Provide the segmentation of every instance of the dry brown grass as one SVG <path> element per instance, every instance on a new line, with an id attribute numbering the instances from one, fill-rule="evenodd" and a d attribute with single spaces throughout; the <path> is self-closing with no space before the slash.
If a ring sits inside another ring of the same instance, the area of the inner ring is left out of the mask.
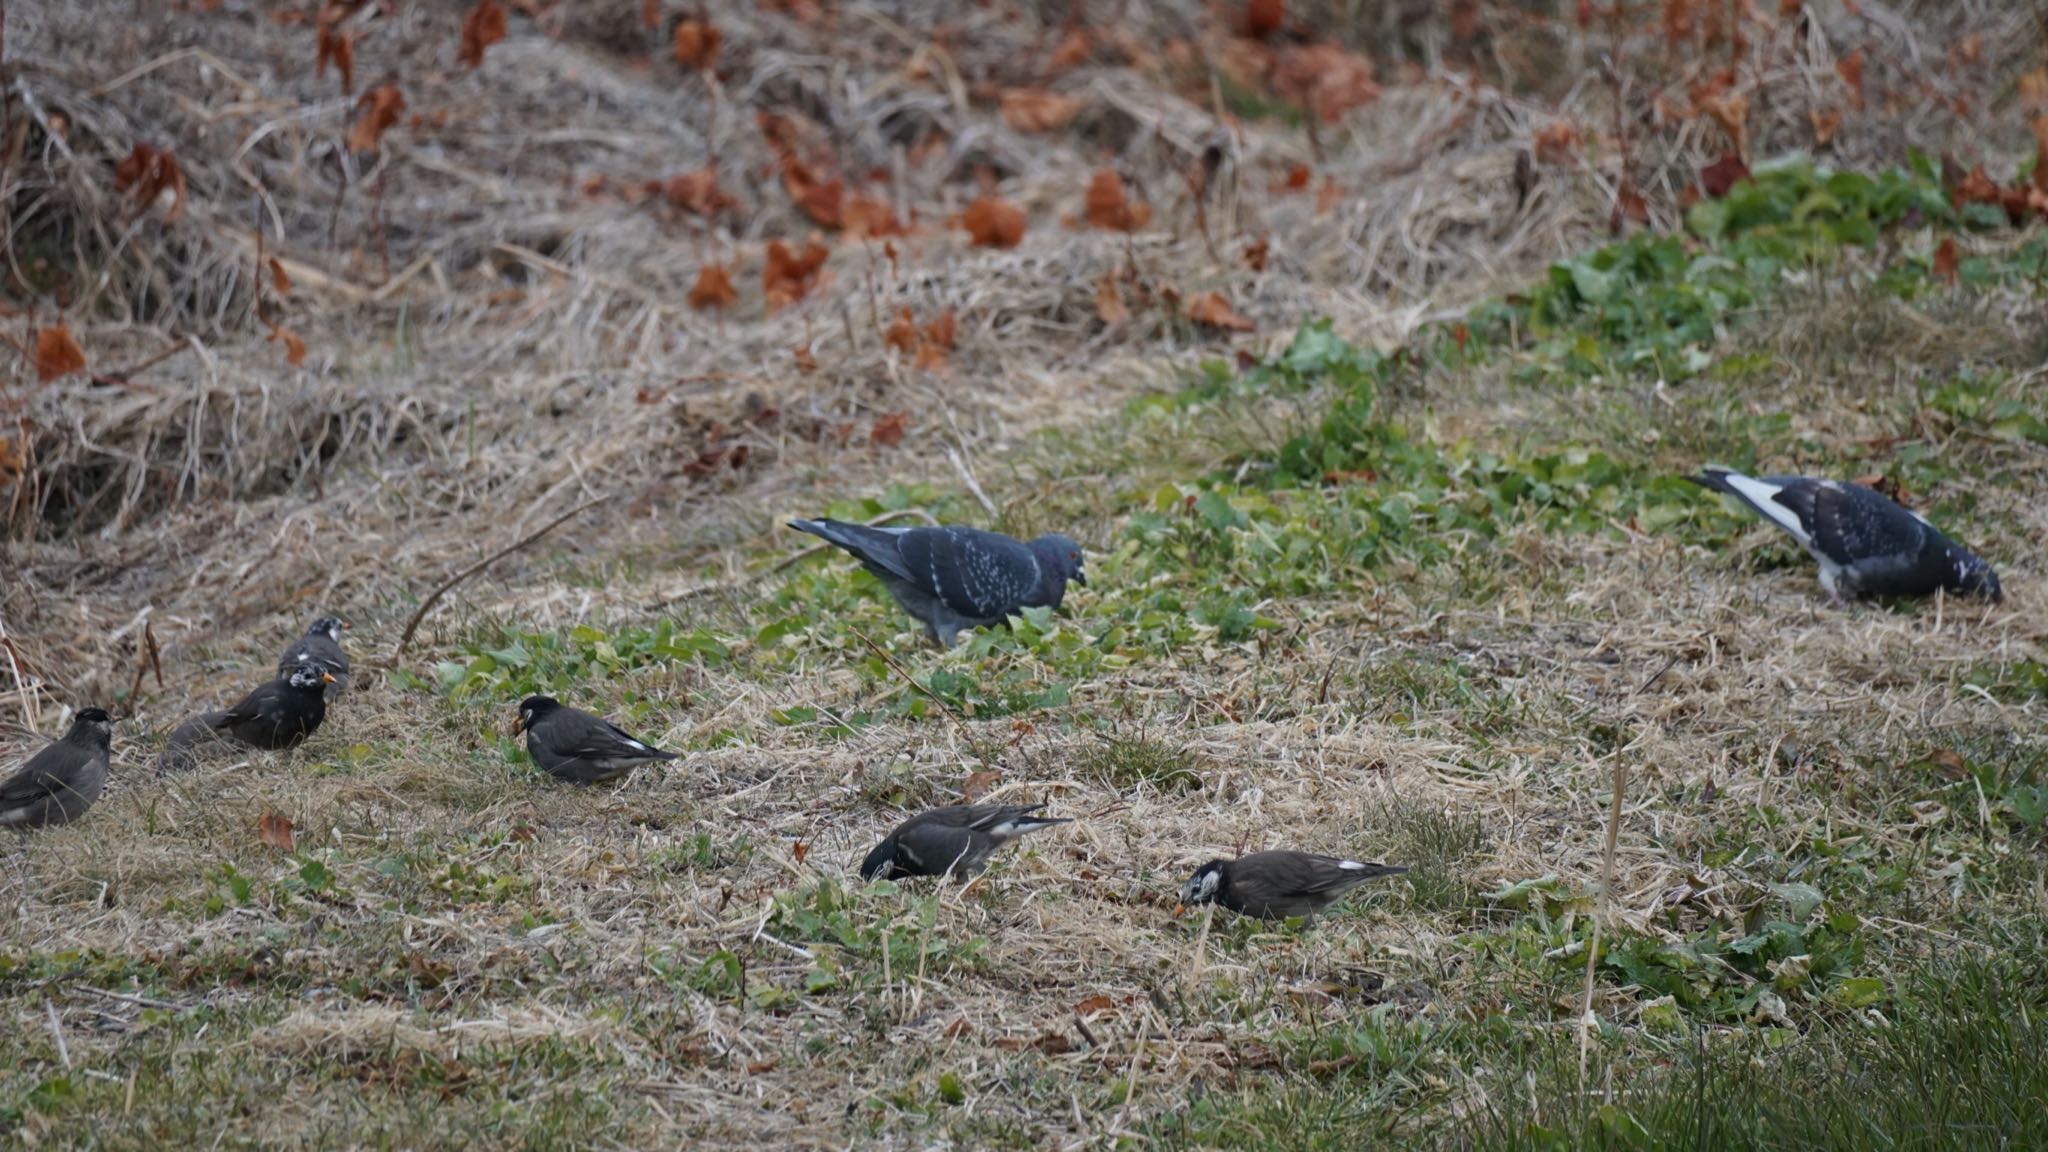
<path id="1" fill-rule="evenodd" d="M 1397 884 L 1352 901 L 1367 911 L 1303 935 L 1171 917 L 1172 889 L 1207 857 L 1276 845 L 1391 857 L 1415 850 L 1414 813 L 1471 818 L 1479 846 L 1442 866 L 1470 893 L 1554 871 L 1580 892 L 1597 880 L 1608 765 L 1625 757 L 1634 775 L 1611 900 L 1616 923 L 1675 937 L 1755 899 L 1751 872 L 1701 861 L 1711 828 L 1777 806 L 1819 823 L 1861 756 L 1990 732 L 2021 739 L 2039 713 L 1962 687 L 1962 672 L 2041 653 L 2048 626 L 2026 542 L 2048 538 L 2039 456 L 1998 447 L 2011 488 L 1971 488 L 2012 521 L 1997 537 L 2012 601 L 1905 615 L 1821 611 L 1806 574 L 1753 573 L 1652 537 L 1600 543 L 1524 531 L 1506 545 L 1504 593 L 1475 605 L 1450 571 L 1391 571 L 1352 602 L 1261 606 L 1294 630 L 1284 655 L 1217 643 L 1077 689 L 1077 704 L 1165 741 L 1197 767 L 1200 789 L 1111 788 L 1085 769 L 1101 737 L 1054 723 L 882 723 L 834 740 L 769 721 L 774 709 L 860 699 L 859 652 L 766 677 L 676 665 L 634 676 L 641 736 L 681 746 L 739 730 L 748 738 L 599 792 L 546 787 L 502 754 L 510 701 L 439 702 L 370 669 L 312 746 L 157 783 L 140 772 L 175 719 L 249 684 L 316 610 L 349 615 L 359 658 L 389 652 L 418 599 L 452 573 L 588 497 L 608 502 L 458 590 L 423 630 L 411 670 L 494 624 L 614 627 L 660 614 L 747 631 L 762 540 L 784 516 L 902 479 L 958 487 L 969 469 L 1012 515 L 1119 476 L 1004 468 L 1033 431 L 1086 429 L 1130 396 L 1232 346 L 1160 307 L 1105 326 L 1094 286 L 1121 269 L 1185 295 L 1217 287 L 1269 337 L 1322 313 L 1348 338 L 1388 343 L 1607 235 L 1616 161 L 1546 167 L 1518 204 L 1514 158 L 1552 117 L 1605 124 L 1602 85 L 1521 97 L 1435 70 L 1309 138 L 1278 118 L 1221 129 L 1202 86 L 1103 58 L 1059 81 L 1089 104 L 1069 133 L 1019 135 L 971 87 L 1028 80 L 1058 35 L 1058 12 L 973 7 L 952 16 L 932 83 L 904 79 L 938 11 L 849 5 L 827 32 L 753 9 L 715 13 L 733 69 L 720 84 L 625 60 L 646 50 L 631 4 L 590 4 L 549 37 L 522 16 L 477 74 L 447 71 L 460 5 L 427 2 L 358 23 L 357 82 L 397 72 L 417 110 L 451 112 L 454 128 L 398 131 L 371 164 L 340 149 L 349 104 L 308 71 L 313 33 L 248 6 L 110 20 L 98 6 L 56 2 L 7 13 L 27 149 L 5 173 L 17 249 L 99 278 L 72 285 L 69 318 L 102 377 L 17 388 L 32 472 L 8 495 L 0 717 L 47 734 L 62 710 L 127 691 L 146 629 L 161 644 L 165 686 L 147 678 L 116 743 L 117 788 L 85 822 L 29 840 L 0 860 L 4 956 L 82 959 L 0 978 L 21 1088 L 74 1067 L 111 1142 L 734 1145 L 989 1143 L 1103 1145 L 1213 1087 L 1256 1080 L 1276 1029 L 1336 1026 L 1385 1001 L 1412 1019 L 1496 1011 L 1571 1018 L 1571 980 L 1473 980 L 1463 937 L 1490 914 L 1429 903 Z M 775 901 L 847 872 L 904 807 L 946 800 L 993 758 L 1000 798 L 1044 799 L 1080 822 L 1036 837 L 972 891 L 941 890 L 929 934 L 914 896 L 856 894 L 855 923 L 983 953 L 909 971 L 849 971 L 831 994 L 801 995 L 813 948 L 775 934 Z M 752 114 L 772 105 L 821 121 L 846 171 L 888 168 L 897 209 L 925 224 L 893 264 L 875 243 L 840 242 L 811 301 L 768 313 L 758 287 L 764 242 L 813 230 L 779 188 Z M 1756 44 L 1759 154 L 1806 143 L 1808 110 L 1840 102 L 1823 20 L 1804 49 Z M 1826 350 L 1889 320 L 1810 306 L 1764 327 L 1841 440 L 1866 434 L 1854 381 L 1825 375 Z M 1447 432 L 1504 435 L 1569 426 L 1578 404 L 1475 375 L 1414 402 Z M 1898 110 L 1850 112 L 1834 147 L 1847 164 L 1895 161 L 1903 141 L 1941 151 L 1964 126 L 1923 91 Z M 710 227 L 658 205 L 585 195 L 583 179 L 650 180 L 716 163 L 745 210 Z M 2012 310 L 1890 319 L 1968 335 L 1882 338 L 1918 365 L 1982 359 L 2028 332 Z M 1105 154 L 1152 197 L 1160 222 L 1133 239 L 1060 227 Z M 120 203 L 105 175 L 136 139 L 170 146 L 192 184 L 179 222 Z M 982 251 L 945 227 L 984 165 L 1033 218 L 1018 250 Z M 1723 146 L 1704 121 L 1641 144 L 1640 173 L 1658 225 L 1672 225 L 1682 175 Z M 920 371 L 882 338 L 897 309 L 960 317 L 947 372 Z M 1938 12 L 1858 25 L 1874 71 L 1960 36 Z M 269 304 L 312 350 L 296 370 L 256 324 L 256 230 L 297 286 Z M 724 951 L 788 999 L 765 1011 L 678 977 Z M 1172 3 L 1118 14 L 1135 44 L 1202 35 L 1205 9 Z M 1402 704 L 1394 677 L 1452 666 L 1490 702 Z M 256 831 L 264 812 L 284 812 L 334 883 L 314 887 Z M 742 302 L 724 319 L 684 303 L 706 261 L 731 262 Z M 1204 238 L 1180 175 L 1214 141 L 1224 156 Z M 1277 172 L 1304 162 L 1345 191 L 1334 205 L 1266 192 Z M 1995 58 L 2024 18 L 1971 9 Z M 910 414 L 900 449 L 867 442 L 877 418 Z M 689 474 L 706 452 L 738 445 L 745 465 Z M 54 1109 L 28 1106 L 25 1132 L 58 1142 Z M 952 145 L 921 166 L 906 151 L 928 130 Z M 1237 256 L 1254 236 L 1272 239 L 1263 273 Z M 964 1104 L 943 1105 L 943 1074 L 968 1086 Z"/>

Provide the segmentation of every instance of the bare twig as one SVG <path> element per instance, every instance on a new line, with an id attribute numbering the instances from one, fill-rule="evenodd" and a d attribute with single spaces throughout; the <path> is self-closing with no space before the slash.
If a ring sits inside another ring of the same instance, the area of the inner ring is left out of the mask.
<path id="1" fill-rule="evenodd" d="M 61 1023 L 55 1010 L 53 1002 L 45 997 L 44 1003 L 48 1027 L 58 1051 L 61 1061 L 68 1073 L 73 1067 Z"/>
<path id="2" fill-rule="evenodd" d="M 395 666 L 404 656 L 414 635 L 424 618 L 447 592 L 501 559 L 536 542 L 573 517 L 612 498 L 610 493 L 583 502 L 563 513 L 539 529 L 463 570 L 438 587 L 424 599 L 405 627 L 393 653 L 385 662 L 385 666 Z"/>
<path id="3" fill-rule="evenodd" d="M 1613 793 L 1606 833 L 1601 887 L 1594 915 L 1592 932 L 1588 948 L 1580 1031 L 1579 1075 L 1583 1091 L 1594 1020 L 1592 1004 L 1603 922 L 1608 915 L 1615 878 L 1618 836 L 1624 804 L 1627 779 L 1627 765 L 1624 756 L 1616 755 L 1614 764 L 1612 786 Z"/>
<path id="4" fill-rule="evenodd" d="M 947 458 L 969 490 L 992 518 L 1000 517 L 998 509 L 968 467 L 962 455 L 955 447 L 948 445 L 945 450 Z"/>
<path id="5" fill-rule="evenodd" d="M 82 984 L 72 984 L 73 990 L 115 1001 L 141 1007 L 180 1012 L 192 1011 L 192 1006 L 135 994 L 122 993 Z"/>

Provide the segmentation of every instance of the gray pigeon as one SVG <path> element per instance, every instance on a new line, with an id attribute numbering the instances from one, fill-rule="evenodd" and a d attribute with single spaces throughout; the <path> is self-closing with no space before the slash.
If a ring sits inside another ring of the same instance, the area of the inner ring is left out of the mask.
<path id="1" fill-rule="evenodd" d="M 952 648 L 961 629 L 994 625 L 1026 607 L 1060 607 L 1068 582 L 1086 587 L 1081 546 L 1065 535 L 1047 534 L 1026 543 L 1002 534 L 961 526 L 927 527 L 873 527 L 830 520 L 791 520 L 790 527 L 819 537 L 851 553 L 882 582 L 903 609 L 923 624 L 926 636 L 941 647 Z"/>
<path id="2" fill-rule="evenodd" d="M 899 825 L 865 858 L 859 871 L 864 880 L 953 875 L 964 878 L 980 872 L 996 849 L 1030 832 L 1071 821 L 1032 815 L 1046 805 L 981 804 L 949 806 L 922 812 Z"/>
<path id="3" fill-rule="evenodd" d="M 513 730 L 515 736 L 525 732 L 529 754 L 537 765 L 562 781 L 583 784 L 607 783 L 622 778 L 638 766 L 677 759 L 676 754 L 657 749 L 632 736 L 600 717 L 559 703 L 551 697 L 536 694 L 521 702 Z"/>
<path id="4" fill-rule="evenodd" d="M 67 823 L 83 814 L 102 794 L 109 774 L 112 719 L 103 709 L 88 708 L 78 712 L 65 736 L 42 749 L 0 785 L 0 826 L 22 829 Z"/>
<path id="5" fill-rule="evenodd" d="M 337 617 L 323 616 L 312 621 L 305 633 L 284 650 L 279 659 L 278 672 L 280 678 L 288 678 L 293 669 L 303 664 L 310 664 L 334 676 L 334 682 L 325 686 L 324 695 L 330 702 L 347 689 L 351 666 L 340 645 L 341 633 L 350 626 Z"/>
<path id="6" fill-rule="evenodd" d="M 280 750 L 294 748 L 320 728 L 325 716 L 324 689 L 334 681 L 333 674 L 309 665 L 296 667 L 287 675 L 262 684 L 229 709 L 203 713 L 185 720 L 171 734 L 155 768 L 158 774 L 195 767 L 200 748 L 214 746 Z"/>
<path id="7" fill-rule="evenodd" d="M 1711 467 L 1686 479 L 1734 498 L 1796 539 L 1820 563 L 1820 580 L 1831 601 L 1839 606 L 1854 595 L 1919 596 L 1946 589 L 1949 593 L 1982 595 L 1997 603 L 2003 598 L 1997 575 L 1985 561 L 1948 538 L 1925 519 L 1877 491 L 1861 484 L 1794 476 L 1750 477 L 1725 468 Z"/>
<path id="8" fill-rule="evenodd" d="M 1407 867 L 1357 861 L 1296 851 L 1278 850 L 1250 854 L 1233 861 L 1217 859 L 1202 865 L 1185 884 L 1180 898 L 1183 905 L 1215 903 L 1241 914 L 1274 921 L 1297 917 L 1311 923 L 1315 915 L 1342 898 L 1356 886 L 1372 879 L 1408 872 Z"/>

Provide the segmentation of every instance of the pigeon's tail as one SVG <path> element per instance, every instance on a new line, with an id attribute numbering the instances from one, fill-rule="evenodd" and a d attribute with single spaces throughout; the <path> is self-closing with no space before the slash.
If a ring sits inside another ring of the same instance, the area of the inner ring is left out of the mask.
<path id="1" fill-rule="evenodd" d="M 795 519 L 788 522 L 790 527 L 818 537 L 867 562 L 879 564 L 886 568 L 895 569 L 901 567 L 895 534 L 887 530 L 828 519 Z"/>

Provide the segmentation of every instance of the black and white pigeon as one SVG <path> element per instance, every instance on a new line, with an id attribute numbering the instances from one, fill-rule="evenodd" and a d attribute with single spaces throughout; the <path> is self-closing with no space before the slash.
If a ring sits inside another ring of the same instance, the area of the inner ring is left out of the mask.
<path id="1" fill-rule="evenodd" d="M 534 695 L 521 702 L 513 729 L 514 735 L 525 733 L 528 752 L 536 764 L 558 779 L 577 784 L 606 783 L 620 779 L 639 766 L 678 759 L 677 755 L 652 747 L 600 717 L 562 704 L 549 696 Z"/>
<path id="2" fill-rule="evenodd" d="M 1082 549 L 1074 540 L 1059 534 L 1042 535 L 1027 543 L 1006 535 L 963 526 L 921 527 L 873 527 L 827 519 L 790 521 L 790 527 L 819 537 L 852 554 L 884 584 L 902 608 L 922 623 L 927 637 L 943 648 L 952 648 L 961 630 L 996 624 L 1027 607 L 1060 607 L 1069 582 L 1086 587 Z"/>
<path id="3" fill-rule="evenodd" d="M 1995 603 L 2003 598 L 1999 580 L 1990 565 L 1940 532 L 1928 520 L 1873 489 L 1857 483 L 1795 476 L 1750 477 L 1726 468 L 1710 467 L 1686 479 L 1732 497 L 1794 538 L 1820 563 L 1820 581 L 1834 604 L 1841 605 L 1854 595 L 1919 596 L 1945 590 L 1953 594 L 1983 595 Z"/>
<path id="4" fill-rule="evenodd" d="M 1372 879 L 1408 872 L 1405 866 L 1369 863 L 1297 851 L 1277 850 L 1254 853 L 1234 860 L 1214 859 L 1200 866 L 1184 886 L 1179 899 L 1184 906 L 1214 903 L 1241 914 L 1274 921 L 1300 917 L 1306 924 L 1327 907 L 1343 898 L 1353 888 Z"/>
<path id="5" fill-rule="evenodd" d="M 1034 816 L 1045 804 L 1026 805 L 985 804 L 948 806 L 922 812 L 899 825 L 861 862 L 860 873 L 865 880 L 950 875 L 965 878 L 981 872 L 995 851 L 1030 832 L 1072 821 L 1068 818 Z"/>
<path id="6" fill-rule="evenodd" d="M 157 773 L 193 768 L 201 751 L 211 747 L 266 750 L 286 750 L 297 746 L 316 731 L 325 719 L 325 688 L 335 680 L 333 674 L 312 665 L 304 665 L 256 688 L 231 708 L 198 714 L 175 728 L 157 762 Z"/>
<path id="7" fill-rule="evenodd" d="M 105 710 L 89 707 L 77 713 L 67 733 L 38 752 L 0 785 L 0 827 L 23 829 L 68 823 L 83 814 L 101 795 L 107 782 L 110 764 L 110 742 L 113 720 Z"/>
<path id="8" fill-rule="evenodd" d="M 285 649 L 279 658 L 278 671 L 280 678 L 288 677 L 293 669 L 304 664 L 322 669 L 334 677 L 334 682 L 326 686 L 324 691 L 327 699 L 333 700 L 347 689 L 351 666 L 340 645 L 341 635 L 350 626 L 338 617 L 322 616 L 312 621 L 305 633 Z"/>

